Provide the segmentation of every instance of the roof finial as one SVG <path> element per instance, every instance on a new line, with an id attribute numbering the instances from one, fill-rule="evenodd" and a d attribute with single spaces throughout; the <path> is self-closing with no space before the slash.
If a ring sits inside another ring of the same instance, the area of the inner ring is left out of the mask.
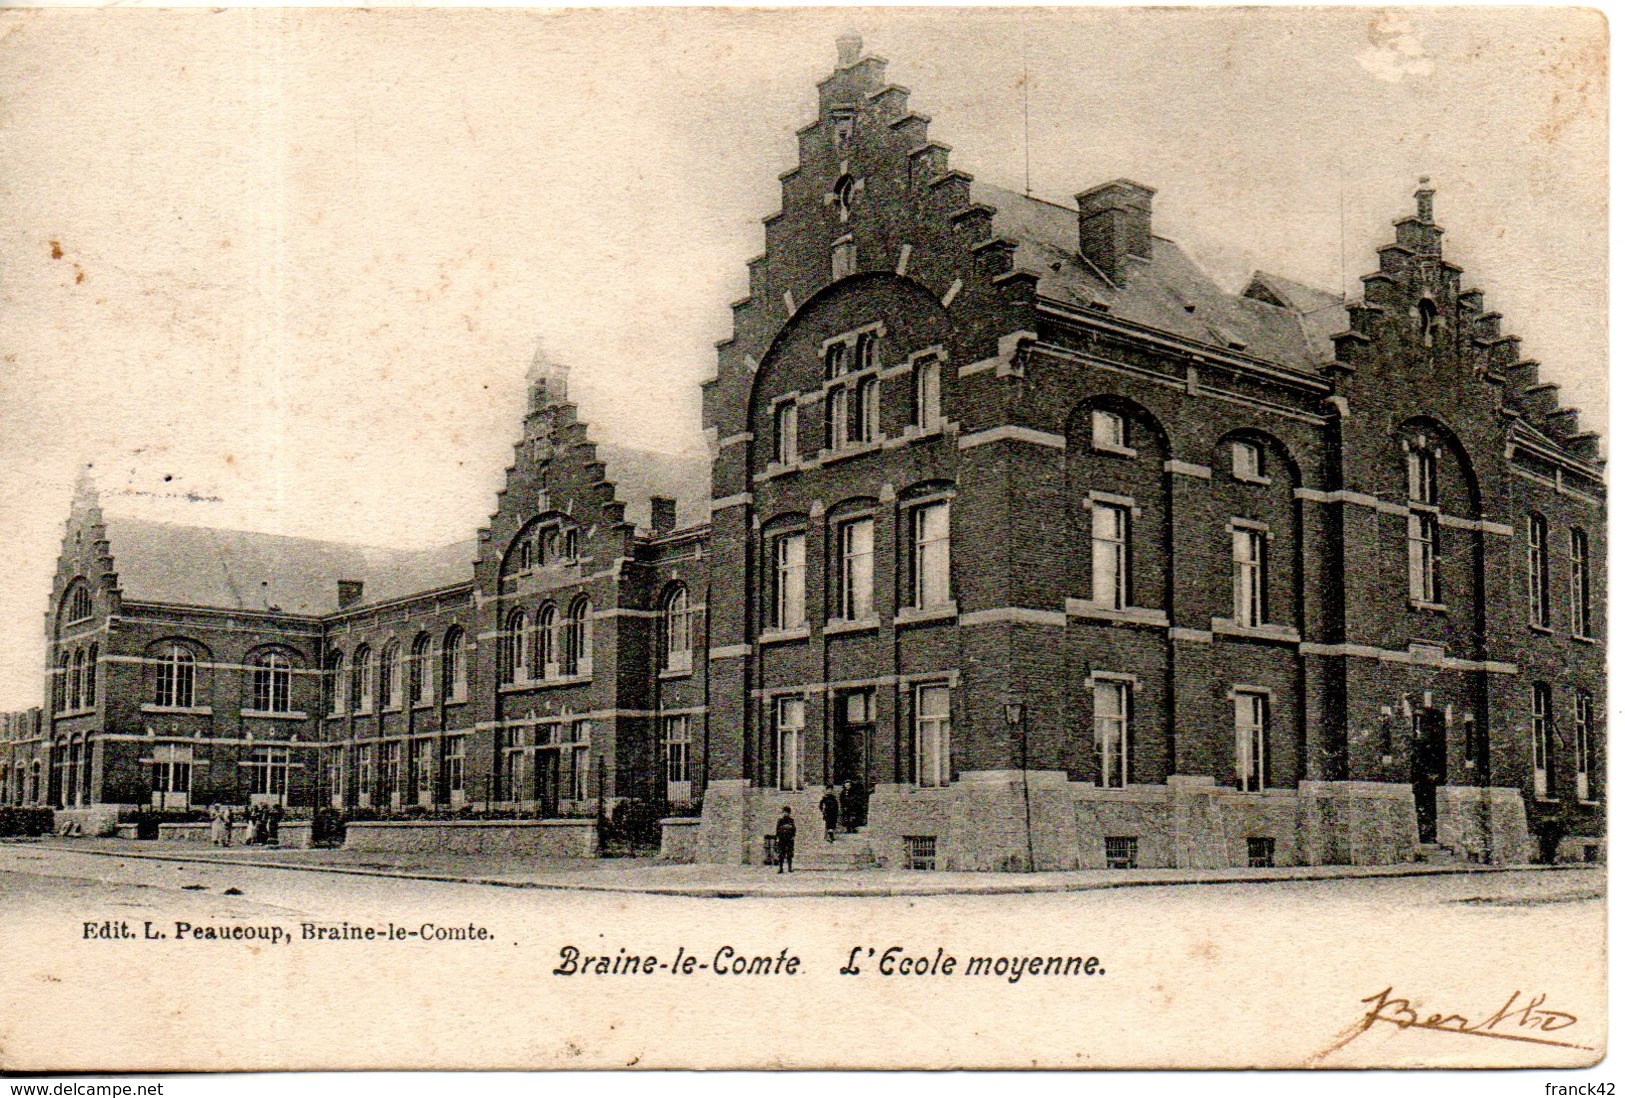
<path id="1" fill-rule="evenodd" d="M 531 410 L 537 410 L 550 403 L 562 402 L 568 399 L 568 367 L 554 363 L 546 353 L 542 340 L 538 338 L 532 362 L 527 372 L 527 380 L 530 384 Z"/>

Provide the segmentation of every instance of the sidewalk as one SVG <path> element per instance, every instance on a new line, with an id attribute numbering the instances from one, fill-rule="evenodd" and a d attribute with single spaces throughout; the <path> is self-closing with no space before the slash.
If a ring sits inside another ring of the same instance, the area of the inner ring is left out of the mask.
<path id="1" fill-rule="evenodd" d="M 1256 884 L 1531 871 L 1558 872 L 1601 868 L 1588 865 L 1494 867 L 1434 864 L 1201 869 L 1084 870 L 1029 873 L 924 872 L 896 870 L 811 870 L 779 875 L 771 866 L 672 865 L 644 858 L 606 859 L 524 859 L 493 855 L 400 854 L 339 849 L 308 850 L 241 847 L 222 849 L 195 843 L 86 838 L 27 841 L 16 845 L 106 857 L 199 863 L 539 889 L 642 893 L 711 898 L 984 895 L 1062 892 L 1185 884 Z"/>

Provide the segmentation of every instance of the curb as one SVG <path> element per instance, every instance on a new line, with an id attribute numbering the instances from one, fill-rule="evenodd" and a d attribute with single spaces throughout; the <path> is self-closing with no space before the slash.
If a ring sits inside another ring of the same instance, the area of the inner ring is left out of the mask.
<path id="1" fill-rule="evenodd" d="M 524 880 L 344 866 L 219 859 L 199 855 L 75 849 L 69 845 L 39 844 L 45 849 L 102 857 L 331 874 L 526 889 L 584 892 L 625 893 L 692 898 L 737 899 L 816 898 L 888 898 L 934 896 L 1014 895 L 1098 891 L 1127 888 L 1202 885 L 1270 884 L 1525 872 L 1562 872 L 1597 868 L 1586 864 L 1482 866 L 1410 864 L 1348 872 L 1361 867 L 1300 867 L 1311 869 L 1340 869 L 1345 871 L 1262 877 L 1233 875 L 1193 878 L 1069 881 L 1001 884 L 971 888 L 944 886 L 854 888 L 850 886 L 824 889 L 810 888 L 791 890 L 768 889 L 758 885 L 675 885 Z"/>

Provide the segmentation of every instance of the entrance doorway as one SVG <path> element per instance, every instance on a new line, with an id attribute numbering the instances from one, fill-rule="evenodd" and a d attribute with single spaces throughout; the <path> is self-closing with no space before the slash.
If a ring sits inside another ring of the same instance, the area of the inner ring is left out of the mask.
<path id="1" fill-rule="evenodd" d="M 535 752 L 536 766 L 536 798 L 541 816 L 549 818 L 557 817 L 559 813 L 560 787 L 560 751 L 554 748 Z"/>
<path id="2" fill-rule="evenodd" d="M 1437 842 L 1437 789 L 1446 779 L 1446 748 L 1445 725 L 1442 710 L 1426 708 L 1413 713 L 1412 775 L 1419 839 L 1423 843 Z"/>
<path id="3" fill-rule="evenodd" d="M 832 765 L 832 777 L 841 794 L 842 825 L 849 831 L 866 825 L 870 775 L 870 755 L 874 729 L 874 689 L 846 691 L 837 696 Z"/>

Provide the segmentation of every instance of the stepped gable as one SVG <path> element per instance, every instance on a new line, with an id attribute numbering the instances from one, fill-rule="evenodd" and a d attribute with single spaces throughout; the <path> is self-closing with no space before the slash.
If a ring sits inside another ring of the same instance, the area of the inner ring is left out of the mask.
<path id="1" fill-rule="evenodd" d="M 588 541 L 607 539 L 618 542 L 605 559 L 629 554 L 635 530 L 595 442 L 589 436 L 588 425 L 579 419 L 577 406 L 568 399 L 568 369 L 551 364 L 539 349 L 529 372 L 528 410 L 523 420 L 522 438 L 514 445 L 514 463 L 506 469 L 505 486 L 497 492 L 497 507 L 489 524 L 478 532 L 481 568 L 490 568 L 493 582 L 509 545 L 522 528 L 540 515 L 564 515 L 574 522 Z"/>
<path id="2" fill-rule="evenodd" d="M 1332 337 L 1337 356 L 1326 372 L 1339 375 L 1379 370 L 1385 384 L 1455 389 L 1467 400 L 1495 388 L 1502 411 L 1515 419 L 1514 438 L 1570 459 L 1582 467 L 1600 468 L 1597 433 L 1579 431 L 1577 410 L 1561 405 L 1558 385 L 1541 381 L 1538 361 L 1522 357 L 1520 337 L 1501 333 L 1501 314 L 1486 309 L 1482 290 L 1462 287 L 1462 268 L 1442 257 L 1443 228 L 1434 221 L 1434 192 L 1425 176 L 1415 194 L 1416 212 L 1395 221 L 1395 240 L 1378 248 L 1379 269 L 1362 277 L 1363 299 L 1347 306 L 1348 327 Z M 1477 395 L 1464 387 L 1469 378 L 1480 382 Z"/>
<path id="3" fill-rule="evenodd" d="M 861 38 L 850 36 L 838 40 L 838 62 L 833 74 L 819 84 L 819 118 L 798 131 L 798 165 L 782 174 L 781 210 L 765 218 L 765 253 L 748 262 L 749 295 L 733 304 L 733 335 L 718 344 L 718 372 L 704 387 L 704 423 L 725 439 L 747 430 L 753 378 L 774 340 L 809 302 L 833 284 L 854 276 L 902 279 L 939 301 L 954 316 L 960 356 L 968 360 L 997 354 L 999 336 L 1035 328 L 1034 302 L 1040 272 L 1017 264 L 1018 241 L 995 232 L 995 208 L 973 198 L 971 174 L 950 167 L 950 147 L 928 136 L 929 118 L 908 108 L 909 89 L 885 81 L 886 60 L 863 54 Z M 720 481 L 713 490 L 732 491 Z"/>

